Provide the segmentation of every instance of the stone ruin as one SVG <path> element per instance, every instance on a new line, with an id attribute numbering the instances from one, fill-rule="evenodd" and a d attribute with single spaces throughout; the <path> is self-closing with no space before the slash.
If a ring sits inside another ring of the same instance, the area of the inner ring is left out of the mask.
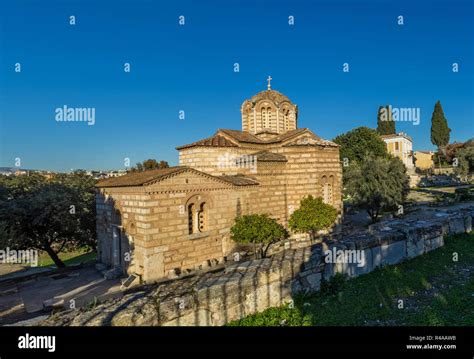
<path id="1" fill-rule="evenodd" d="M 284 249 L 268 258 L 232 263 L 225 268 L 171 281 L 136 288 L 126 293 L 120 298 L 101 303 L 92 308 L 64 311 L 54 314 L 38 325 L 97 326 L 107 325 L 121 326 L 219 326 L 269 308 L 280 306 L 291 301 L 294 294 L 301 292 L 314 292 L 319 290 L 323 278 L 327 280 L 339 272 L 353 278 L 368 273 L 381 266 L 395 264 L 431 251 L 444 245 L 445 236 L 471 232 L 474 213 L 474 206 L 455 212 L 437 212 L 434 218 L 427 220 L 393 220 L 372 226 L 369 230 L 337 240 L 326 239 L 321 243 L 295 249 Z M 357 250 L 363 261 L 358 263 L 336 262 L 326 263 L 325 254 L 338 250 L 349 251 Z"/>

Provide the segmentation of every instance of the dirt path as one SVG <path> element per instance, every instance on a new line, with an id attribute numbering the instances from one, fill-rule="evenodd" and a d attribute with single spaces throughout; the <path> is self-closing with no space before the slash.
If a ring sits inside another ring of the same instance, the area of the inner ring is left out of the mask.
<path id="1" fill-rule="evenodd" d="M 63 273 L 53 272 L 40 274 L 30 279 L 13 279 L 0 283 L 0 325 L 10 324 L 44 314 L 53 307 L 69 307 L 74 306 L 78 308 L 89 304 L 96 298 L 100 300 L 121 295 L 121 283 L 119 279 L 113 280 L 105 280 L 101 272 L 97 271 L 92 264 Z"/>

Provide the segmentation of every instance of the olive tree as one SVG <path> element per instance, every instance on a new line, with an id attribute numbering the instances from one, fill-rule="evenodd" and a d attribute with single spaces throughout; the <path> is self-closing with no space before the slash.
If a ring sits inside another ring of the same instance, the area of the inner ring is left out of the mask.
<path id="1" fill-rule="evenodd" d="M 372 222 L 376 222 L 381 210 L 393 210 L 398 208 L 405 200 L 409 190 L 409 179 L 406 173 L 406 168 L 401 160 L 395 157 L 383 158 L 371 156 L 365 156 L 362 161 L 354 163 L 347 169 L 345 189 L 351 200 L 355 205 L 366 210 L 370 217 Z"/>

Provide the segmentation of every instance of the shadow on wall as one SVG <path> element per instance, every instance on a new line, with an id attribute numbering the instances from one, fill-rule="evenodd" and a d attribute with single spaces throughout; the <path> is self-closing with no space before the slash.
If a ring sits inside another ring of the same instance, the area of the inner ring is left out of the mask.
<path id="1" fill-rule="evenodd" d="M 319 290 L 321 277 L 320 256 L 322 245 L 317 245 L 295 250 L 286 250 L 267 258 L 242 262 L 231 263 L 224 269 L 177 280 L 170 280 L 152 285 L 133 288 L 121 298 L 101 304 L 85 313 L 71 317 L 70 325 L 105 325 L 136 326 L 140 325 L 189 326 L 218 326 L 264 310 L 270 307 L 276 307 L 291 302 L 294 295 L 303 290 L 308 283 L 314 290 Z M 297 279 L 302 272 L 307 272 L 306 281 L 303 285 Z"/>
<path id="2" fill-rule="evenodd" d="M 123 213 L 122 209 L 116 201 L 110 196 L 106 196 L 99 190 L 96 196 L 97 226 L 96 230 L 98 243 L 97 247 L 98 251 L 98 261 L 103 264 L 109 267 L 109 277 L 115 277 L 130 274 L 137 271 L 135 267 L 134 256 L 134 237 L 137 232 L 135 218 L 133 213 Z"/>

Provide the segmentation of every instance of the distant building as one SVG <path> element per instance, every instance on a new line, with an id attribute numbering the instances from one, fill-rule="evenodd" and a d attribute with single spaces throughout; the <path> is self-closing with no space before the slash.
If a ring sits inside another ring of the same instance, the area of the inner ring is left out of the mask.
<path id="1" fill-rule="evenodd" d="M 123 175 L 127 174 L 127 170 L 113 170 L 109 171 L 97 170 L 93 170 L 89 171 L 86 171 L 86 174 L 93 177 L 93 178 L 98 180 L 103 179 L 104 179 L 123 176 Z"/>
<path id="2" fill-rule="evenodd" d="M 18 169 L 14 172 L 15 176 L 25 175 L 29 175 L 29 172 L 31 171 L 27 170 Z"/>
<path id="3" fill-rule="evenodd" d="M 125 170 L 112 170 L 114 171 L 110 171 L 106 172 L 105 177 L 106 178 L 110 178 L 123 176 L 123 175 L 127 174 L 127 171 Z"/>
<path id="4" fill-rule="evenodd" d="M 433 157 L 435 152 L 431 151 L 416 151 L 414 152 L 415 164 L 416 168 L 422 170 L 426 170 L 430 169 L 434 166 Z"/>
<path id="5" fill-rule="evenodd" d="M 393 155 L 401 159 L 409 171 L 410 170 L 414 170 L 414 161 L 412 147 L 412 139 L 406 133 L 400 132 L 401 133 L 390 135 L 382 135 L 381 137 L 386 144 L 388 152 Z"/>
<path id="6" fill-rule="evenodd" d="M 15 171 L 15 169 L 10 167 L 0 167 L 0 175 L 9 176 L 14 175 Z"/>

